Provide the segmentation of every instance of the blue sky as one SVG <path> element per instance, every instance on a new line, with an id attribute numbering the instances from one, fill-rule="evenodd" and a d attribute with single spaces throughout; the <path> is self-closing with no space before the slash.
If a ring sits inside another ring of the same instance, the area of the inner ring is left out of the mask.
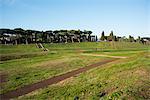
<path id="1" fill-rule="evenodd" d="M 106 35 L 108 35 L 109 34 L 111 30 L 113 30 L 115 35 L 123 36 L 127 36 L 130 34 L 136 37 L 140 35 L 141 36 L 150 36 L 150 0 L 0 0 L 0 28 L 13 28 L 20 27 L 26 29 L 46 30 L 65 29 L 79 29 L 84 30 L 84 29 L 93 31 L 93 34 L 100 35 L 103 30 L 104 30 Z"/>

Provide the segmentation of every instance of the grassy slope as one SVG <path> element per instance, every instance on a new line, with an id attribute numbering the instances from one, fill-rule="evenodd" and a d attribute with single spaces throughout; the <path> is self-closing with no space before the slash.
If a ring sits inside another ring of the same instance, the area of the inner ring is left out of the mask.
<path id="1" fill-rule="evenodd" d="M 76 77 L 71 78 L 57 84 L 49 86 L 49 87 L 43 89 L 37 90 L 24 96 L 20 97 L 20 99 L 34 99 L 32 98 L 45 99 L 49 98 L 52 99 L 72 99 L 76 96 L 77 96 L 81 99 L 89 100 L 90 99 L 96 100 L 103 99 L 140 99 L 138 100 L 144 99 L 148 99 L 150 96 L 149 92 L 150 86 L 150 62 L 148 54 L 148 52 L 144 52 L 146 53 L 141 53 L 136 55 L 136 56 L 126 59 L 122 59 L 118 61 L 105 65 L 101 68 L 96 68 L 84 73 L 83 73 Z M 101 95 L 105 94 L 104 95 L 104 96 Z"/>
<path id="2" fill-rule="evenodd" d="M 2 54 L 6 54 L 19 53 L 24 53 L 37 52 L 42 51 L 40 49 L 36 48 L 36 45 L 35 44 L 31 44 L 29 45 L 0 45 L 0 53 Z"/>
<path id="3" fill-rule="evenodd" d="M 0 45 L 0 58 L 1 56 L 0 60 L 2 61 L 14 59 L 27 58 L 39 56 L 45 55 L 47 53 L 41 52 L 43 50 L 36 48 L 36 45 L 35 44 L 31 44 L 29 45 Z"/>
<path id="4" fill-rule="evenodd" d="M 1 73 L 7 73 L 8 75 L 8 79 L 7 77 L 8 82 L 0 85 L 4 87 L 3 88 L 0 93 L 3 93 L 7 91 L 13 90 L 19 87 L 51 77 L 55 75 L 58 75 L 77 68 L 85 66 L 85 65 L 94 63 L 98 61 L 107 58 L 99 57 L 82 56 L 78 53 L 81 52 L 78 50 L 85 50 L 86 53 L 105 53 L 110 55 L 131 56 L 136 56 L 138 53 L 149 50 L 148 46 L 144 46 L 140 44 L 134 43 L 108 43 L 105 42 L 101 43 L 89 43 L 61 44 L 45 44 L 44 46 L 50 50 L 50 52 L 46 55 L 39 56 L 33 57 L 33 56 L 26 58 L 19 59 L 7 61 L 2 61 L 0 65 L 0 69 Z M 86 98 L 91 98 L 98 97 L 93 95 L 97 95 L 96 91 L 102 90 L 99 86 L 99 88 L 94 85 L 92 86 L 93 88 L 97 88 L 99 90 L 97 90 L 89 88 L 88 91 L 95 91 L 91 96 L 88 92 L 84 93 L 88 95 L 81 96 L 82 92 L 81 93 L 83 87 L 84 88 L 91 87 L 89 83 L 86 87 L 86 79 L 87 80 L 91 81 L 91 85 L 94 82 L 94 84 L 99 84 L 99 83 L 98 79 L 102 79 L 106 80 L 108 78 L 102 78 L 106 75 L 112 71 L 108 70 L 106 66 L 107 73 L 103 73 L 103 74 L 104 75 L 98 74 L 103 72 L 103 70 L 102 69 L 98 69 L 90 71 L 87 73 L 81 74 L 81 75 L 77 77 L 72 79 L 74 81 L 73 82 L 69 80 L 69 82 L 65 83 L 65 81 L 62 87 L 58 85 L 50 86 L 50 88 L 48 88 L 38 91 L 40 93 L 33 93 L 36 95 L 30 96 L 26 96 L 22 98 L 30 98 L 37 97 L 46 98 L 50 96 L 50 98 L 54 98 L 52 97 L 55 96 L 55 98 L 63 96 L 62 92 L 65 91 L 71 91 L 69 92 L 65 92 L 64 97 L 68 97 L 68 93 L 71 93 L 70 96 L 72 98 L 77 95 L 83 98 L 88 97 Z M 25 46 L 27 45 L 20 45 L 15 47 L 11 46 L 9 49 L 9 46 L 3 46 L 0 50 L 2 54 L 13 54 L 28 53 L 39 52 L 41 51 L 34 46 L 32 45 Z M 97 73 L 94 79 L 98 81 L 94 81 L 92 81 L 91 74 L 92 72 L 92 74 Z M 128 61 L 121 61 L 125 64 L 122 66 L 125 66 Z M 121 66 L 119 70 L 124 70 Z M 111 74 L 108 76 L 114 76 L 116 75 Z M 53 93 L 55 92 L 53 91 L 61 91 L 59 92 Z M 111 68 L 112 65 L 107 66 Z M 71 88 L 68 90 L 65 90 L 67 89 L 65 88 Z M 141 53 L 141 57 L 145 57 L 142 55 Z M 145 65 L 148 61 L 144 63 Z M 114 66 L 119 66 L 115 64 Z M 107 85 L 105 87 L 109 88 Z M 47 90 L 51 92 L 46 92 Z M 140 57 L 136 57 L 134 58 L 138 58 Z M 111 84 L 115 84 L 117 83 L 113 83 Z M 118 69 L 117 67 L 115 70 Z M 131 70 L 130 67 L 129 70 Z M 85 78 L 85 83 L 84 81 Z M 81 80 L 81 85 L 80 83 Z"/>
<path id="5" fill-rule="evenodd" d="M 85 42 L 81 43 L 74 43 L 60 44 L 45 44 L 45 47 L 48 47 L 50 49 L 92 49 L 92 50 L 97 48 L 102 49 L 134 49 L 139 48 L 137 49 L 148 48 L 146 47 L 148 46 L 137 43 L 120 42 Z"/>
<path id="6" fill-rule="evenodd" d="M 5 61 L 1 61 L 0 66 L 0 73 L 2 74 L 6 74 L 8 82 L 0 84 L 2 86 L 1 93 L 4 93 L 8 91 L 13 90 L 17 88 L 21 87 L 25 85 L 37 82 L 51 77 L 57 75 L 68 72 L 69 71 L 82 67 L 86 66 L 87 65 L 92 64 L 101 60 L 107 59 L 108 58 L 100 57 L 92 57 L 80 56 L 82 55 L 78 54 L 78 51 L 74 50 L 67 50 L 69 51 L 59 50 L 53 51 L 51 50 L 47 55 L 37 56 L 36 57 L 30 56 L 28 58 L 24 58 L 11 60 Z M 21 46 L 17 46 L 17 50 L 14 46 L 14 48 L 9 47 L 11 48 L 9 49 L 16 49 L 11 51 L 13 51 L 18 50 L 16 51 L 20 51 L 20 52 L 13 52 L 11 53 L 19 55 L 21 50 L 27 48 L 25 48 Z M 29 52 L 29 54 L 36 51 L 33 50 L 37 48 L 33 48 L 32 52 Z M 4 46 L 3 49 L 4 51 Z M 6 48 L 8 49 L 7 46 Z M 27 50 L 26 53 L 28 52 Z M 30 45 L 29 46 L 30 48 Z M 28 46 L 27 47 L 28 49 Z M 26 50 L 23 50 L 24 51 Z"/>

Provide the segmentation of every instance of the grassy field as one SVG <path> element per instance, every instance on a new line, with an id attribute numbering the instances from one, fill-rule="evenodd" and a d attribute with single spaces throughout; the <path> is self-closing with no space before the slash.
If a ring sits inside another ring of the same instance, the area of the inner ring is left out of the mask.
<path id="1" fill-rule="evenodd" d="M 150 56 L 149 49 L 150 51 L 150 46 L 137 43 L 115 42 L 90 42 L 88 43 L 76 43 L 70 44 L 72 43 L 64 44 L 44 44 L 45 48 L 49 49 L 49 51 L 43 52 L 41 49 L 37 48 L 35 44 L 27 45 L 19 45 L 15 46 L 11 45 L 1 45 L 0 53 L 4 60 L 0 62 L 0 74 L 5 76 L 5 82 L 0 82 L 1 89 L 0 93 L 2 94 L 15 89 L 34 83 L 38 82 L 42 80 L 68 72 L 94 63 L 108 59 L 112 59 L 111 57 L 101 56 L 94 56 L 82 55 L 84 54 L 88 54 L 116 56 L 121 56 L 128 57 L 125 59 L 120 59 L 116 61 L 106 64 L 101 67 L 95 68 L 83 73 L 79 74 L 79 75 L 65 80 L 53 85 L 51 85 L 43 89 L 39 89 L 28 94 L 17 98 L 16 99 L 61 99 L 72 99 L 76 98 L 83 99 L 87 100 L 92 99 L 96 100 L 101 99 L 150 99 L 150 59 L 149 61 Z M 7 58 L 11 57 L 11 59 Z"/>

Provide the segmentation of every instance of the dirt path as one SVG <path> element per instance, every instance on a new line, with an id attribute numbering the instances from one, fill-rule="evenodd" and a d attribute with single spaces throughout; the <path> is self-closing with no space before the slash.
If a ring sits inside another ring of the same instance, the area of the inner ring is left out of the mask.
<path id="1" fill-rule="evenodd" d="M 4 100 L 8 99 L 13 98 L 24 95 L 33 91 L 40 88 L 43 88 L 49 85 L 54 84 L 66 79 L 74 76 L 81 73 L 93 68 L 97 67 L 104 64 L 117 60 L 118 59 L 113 59 L 109 60 L 105 60 L 91 65 L 81 68 L 80 68 L 76 70 L 74 70 L 70 72 L 68 72 L 64 74 L 60 75 L 44 80 L 37 83 L 31 84 L 15 90 L 8 92 L 4 94 L 2 94 L 0 95 L 1 99 L 6 99 Z"/>
<path id="2" fill-rule="evenodd" d="M 113 56 L 100 54 L 89 54 L 83 53 L 80 55 L 92 56 L 100 56 L 105 57 L 118 58 L 126 58 L 128 57 L 120 56 Z"/>

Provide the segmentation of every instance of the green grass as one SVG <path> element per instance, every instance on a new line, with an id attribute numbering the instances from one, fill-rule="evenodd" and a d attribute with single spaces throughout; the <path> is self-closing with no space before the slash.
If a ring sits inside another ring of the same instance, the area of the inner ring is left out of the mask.
<path id="1" fill-rule="evenodd" d="M 33 83 L 49 78 L 53 76 L 59 75 L 63 73 L 65 73 L 69 71 L 74 70 L 78 68 L 83 67 L 87 65 L 92 64 L 101 60 L 107 59 L 108 58 L 98 57 L 86 57 L 78 55 L 72 54 L 62 53 L 56 53 L 54 54 L 49 54 L 45 56 L 36 57 L 32 58 L 25 58 L 12 60 L 6 61 L 2 61 L 0 69 L 1 73 L 4 73 L 8 75 L 8 79 L 7 77 L 8 82 L 7 83 L 3 83 L 0 85 L 4 88 L 1 89 L 1 93 L 4 93 L 11 90 L 15 90 L 17 88 L 22 87 L 25 85 L 27 85 Z"/>
<path id="2" fill-rule="evenodd" d="M 54 99 L 72 99 L 77 96 L 82 99 L 99 99 L 102 94 L 106 94 L 101 98 L 105 99 L 112 98 L 134 98 L 143 99 L 143 97 L 138 96 L 138 92 L 142 92 L 137 88 L 144 85 L 148 82 L 148 74 L 150 70 L 150 64 L 148 58 L 150 47 L 149 45 L 143 45 L 138 43 L 116 42 L 87 42 L 83 43 L 51 44 L 44 44 L 45 47 L 49 49 L 49 52 L 44 53 L 41 49 L 37 48 L 35 44 L 27 45 L 16 45 L 18 46 L 12 45 L 1 45 L 0 52 L 1 56 L 6 57 L 12 57 L 12 59 L 0 62 L 0 74 L 7 74 L 6 82 L 0 84 L 1 88 L 0 92 L 5 93 L 11 90 L 14 90 L 25 85 L 32 84 L 51 77 L 59 75 L 63 73 L 83 67 L 106 59 L 111 59 L 109 58 L 103 57 L 85 56 L 81 53 L 99 54 L 103 54 L 115 56 L 125 56 L 130 58 L 120 60 L 114 63 L 107 64 L 100 68 L 96 68 L 89 71 L 81 74 L 76 77 L 71 78 L 57 84 L 49 86 L 48 88 L 41 89 L 19 98 L 22 99 L 45 99 L 49 98 Z M 142 70 L 144 74 L 136 74 Z M 138 84 L 134 85 L 136 82 L 140 82 Z"/>
<path id="3" fill-rule="evenodd" d="M 124 60 L 120 60 L 119 62 L 105 65 L 101 68 L 96 68 L 89 71 L 81 74 L 76 77 L 71 78 L 66 80 L 63 82 L 56 84 L 50 86 L 46 88 L 37 90 L 24 96 L 20 97 L 20 99 L 32 99 L 36 98 L 41 99 L 45 99 L 50 98 L 55 100 L 56 99 L 72 99 L 76 96 L 77 96 L 81 99 L 89 100 L 91 99 L 95 100 L 104 99 L 129 99 L 129 98 L 142 100 L 140 99 L 148 99 L 150 95 L 148 93 L 150 80 L 149 72 L 150 74 L 150 60 L 146 57 L 147 53 L 145 53 L 136 56 L 132 58 Z M 106 95 L 102 96 L 102 93 Z"/>
<path id="4" fill-rule="evenodd" d="M 131 56 L 133 56 L 137 54 L 137 53 L 146 52 L 150 49 L 148 48 L 144 48 L 146 49 L 141 48 L 143 49 L 124 49 L 118 50 L 112 49 L 98 50 L 92 50 L 86 51 L 83 53 L 97 54 L 102 54 L 114 56 L 128 56 L 126 57 Z"/>
<path id="5" fill-rule="evenodd" d="M 38 48 L 37 48 L 35 44 L 31 44 L 29 45 L 0 45 L 0 60 L 2 61 L 14 59 L 26 58 L 40 56 L 40 55 L 44 55 L 46 53 L 42 53 L 42 50 Z"/>
<path id="6" fill-rule="evenodd" d="M 37 46 L 34 44 L 27 45 L 23 44 L 25 45 L 21 44 L 23 45 L 0 45 L 0 54 L 9 54 L 16 53 L 14 54 L 19 53 L 25 53 L 36 52 L 40 52 L 41 50 L 35 47 Z"/>
<path id="7" fill-rule="evenodd" d="M 138 48 L 140 49 L 145 48 L 149 48 L 147 47 L 149 46 L 138 43 L 123 42 L 84 42 L 82 43 L 74 43 L 60 44 L 45 44 L 45 47 L 49 49 L 66 49 L 64 50 L 69 49 L 92 49 L 92 50 L 97 48 L 102 49 L 133 49 Z"/>

